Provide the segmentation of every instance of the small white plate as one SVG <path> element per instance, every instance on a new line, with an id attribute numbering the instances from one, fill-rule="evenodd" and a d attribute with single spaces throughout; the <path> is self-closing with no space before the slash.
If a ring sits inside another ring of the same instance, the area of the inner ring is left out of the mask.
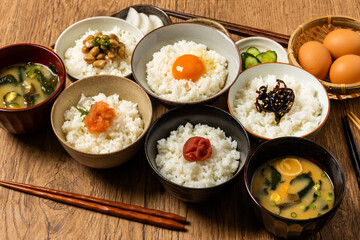
<path id="1" fill-rule="evenodd" d="M 268 50 L 272 50 L 276 52 L 277 56 L 277 62 L 289 63 L 286 50 L 278 43 L 273 40 L 267 38 L 261 37 L 250 37 L 239 40 L 236 43 L 241 53 L 245 51 L 250 47 L 256 47 L 258 48 L 260 52 L 264 52 Z"/>

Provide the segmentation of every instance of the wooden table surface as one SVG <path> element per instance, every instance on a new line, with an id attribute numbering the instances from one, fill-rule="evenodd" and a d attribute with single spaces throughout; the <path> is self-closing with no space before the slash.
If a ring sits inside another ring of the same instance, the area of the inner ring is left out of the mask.
<path id="1" fill-rule="evenodd" d="M 185 216 L 190 223 L 186 232 L 173 231 L 101 214 L 29 195 L 0 187 L 0 239 L 274 239 L 272 235 L 267 232 L 255 218 L 247 200 L 242 177 L 222 196 L 201 204 L 191 204 L 182 202 L 165 192 L 151 172 L 142 150 L 130 161 L 119 167 L 106 170 L 92 169 L 81 165 L 72 159 L 61 146 L 48 123 L 41 132 L 29 135 L 12 135 L 0 128 L 0 179 L 25 183 L 84 194 L 172 212 Z M 155 5 L 166 9 L 182 11 L 290 35 L 295 28 L 303 22 L 315 17 L 333 14 L 349 16 L 360 19 L 359 0 L 273 1 L 262 0 L 248 1 L 204 0 L 200 1 L 180 0 L 157 1 L 103 0 L 55 0 L 47 1 L 1 0 L 0 47 L 15 43 L 28 42 L 49 46 L 54 43 L 62 31 L 70 25 L 84 18 L 101 15 L 110 15 L 128 6 L 143 3 Z M 345 171 L 347 181 L 345 198 L 334 218 L 317 234 L 309 239 L 356 239 L 360 234 L 360 194 L 351 163 L 340 118 L 344 111 L 352 111 L 360 117 L 360 98 L 342 101 L 332 100 L 330 115 L 325 125 L 316 137 L 315 141 L 330 150 L 338 159 Z M 155 119 L 168 110 L 160 104 L 154 104 Z M 360 144 L 360 132 L 351 124 L 357 143 Z M 226 95 L 218 100 L 215 104 L 224 108 Z M 239 36 L 232 36 L 233 40 L 238 40 Z"/>

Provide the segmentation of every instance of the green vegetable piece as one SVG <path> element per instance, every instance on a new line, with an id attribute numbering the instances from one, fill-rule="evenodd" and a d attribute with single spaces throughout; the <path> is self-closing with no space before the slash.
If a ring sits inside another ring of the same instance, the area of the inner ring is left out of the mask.
<path id="1" fill-rule="evenodd" d="M 80 116 L 88 115 L 89 111 L 90 110 L 85 110 L 78 107 L 70 101 L 70 102 L 74 108 L 80 112 L 82 114 Z"/>
<path id="2" fill-rule="evenodd" d="M 304 179 L 308 181 L 308 185 L 306 186 L 301 190 L 296 193 L 298 194 L 300 199 L 302 199 L 311 189 L 315 184 L 309 173 L 304 173 L 297 176 L 293 179 L 290 182 L 290 186 L 294 184 L 300 180 L 304 180 Z"/>
<path id="3" fill-rule="evenodd" d="M 8 83 L 17 85 L 18 82 L 15 77 L 11 74 L 8 74 L 0 78 L 0 84 L 4 84 Z"/>
<path id="4" fill-rule="evenodd" d="M 297 213 L 295 212 L 291 212 L 291 214 L 290 214 L 292 218 L 296 218 L 297 217 Z"/>
<path id="5" fill-rule="evenodd" d="M 304 212 L 308 210 L 310 207 L 311 209 L 311 207 L 317 199 L 319 195 L 315 192 L 313 195 L 313 199 L 310 205 L 308 206 L 304 209 Z"/>
<path id="6" fill-rule="evenodd" d="M 7 108 L 10 109 L 19 109 L 20 107 L 20 105 L 16 103 L 12 103 L 8 104 Z"/>
<path id="7" fill-rule="evenodd" d="M 100 43 L 99 43 L 101 39 L 98 35 L 96 38 L 95 36 L 95 39 L 90 43 L 94 46 L 100 46 Z"/>
<path id="8" fill-rule="evenodd" d="M 261 63 L 258 58 L 249 53 L 245 52 L 244 51 L 241 55 L 242 61 L 242 70 L 244 70 L 250 67 L 258 64 Z"/>
<path id="9" fill-rule="evenodd" d="M 328 210 L 329 208 L 329 206 L 327 204 L 325 205 L 320 209 L 323 210 Z"/>
<path id="10" fill-rule="evenodd" d="M 53 74 L 57 75 L 58 73 L 56 67 L 51 63 L 49 63 L 49 68 Z"/>
<path id="11" fill-rule="evenodd" d="M 11 92 L 7 92 L 3 97 L 4 104 L 7 108 L 8 107 L 10 103 L 14 102 L 18 96 L 20 96 L 20 94 L 18 94 L 18 93 L 14 91 L 9 91 Z"/>
<path id="12" fill-rule="evenodd" d="M 272 166 L 270 166 L 271 174 L 271 190 L 275 190 L 281 179 L 281 174 Z"/>
<path id="13" fill-rule="evenodd" d="M 331 192 L 329 192 L 328 195 L 331 196 L 334 194 Z"/>
<path id="14" fill-rule="evenodd" d="M 53 92 L 54 91 L 54 87 L 52 85 L 52 81 L 54 76 L 50 77 L 49 79 L 45 78 L 45 77 L 42 72 L 38 69 L 35 69 L 34 72 L 36 74 L 36 78 L 40 83 L 42 91 L 49 94 Z"/>
<path id="15" fill-rule="evenodd" d="M 249 47 L 246 51 L 246 52 L 252 54 L 250 55 L 256 56 L 261 53 L 260 52 L 256 47 Z"/>
<path id="16" fill-rule="evenodd" d="M 332 201 L 334 199 L 332 197 L 328 197 L 327 200 L 328 201 Z"/>
<path id="17" fill-rule="evenodd" d="M 277 55 L 275 51 L 269 50 L 267 51 L 259 54 L 255 57 L 262 63 L 275 62 L 277 61 Z"/>
<path id="18" fill-rule="evenodd" d="M 321 174 L 321 177 L 325 178 L 326 176 L 326 175 L 323 171 Z"/>
<path id="19" fill-rule="evenodd" d="M 310 209 L 314 210 L 315 208 L 316 210 L 316 206 L 313 202 L 310 206 Z"/>

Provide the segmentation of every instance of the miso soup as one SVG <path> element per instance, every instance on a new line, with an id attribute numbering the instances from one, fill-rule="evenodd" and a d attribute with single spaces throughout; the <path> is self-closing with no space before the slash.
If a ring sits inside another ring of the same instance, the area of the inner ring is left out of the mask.
<path id="1" fill-rule="evenodd" d="M 307 219 L 319 216 L 327 212 L 333 207 L 335 198 L 333 185 L 326 173 L 318 166 L 312 162 L 308 160 L 296 157 L 285 157 L 287 158 L 276 159 L 266 163 L 255 172 L 252 182 L 252 192 L 257 201 L 264 207 L 270 211 L 283 217 L 295 219 Z"/>
<path id="2" fill-rule="evenodd" d="M 45 100 L 52 95 L 59 86 L 60 85 L 55 67 L 50 64 L 50 68 L 47 67 L 41 64 L 28 62 L 30 63 L 14 65 L 0 72 L 0 108 L 16 109 L 29 107 L 37 104 Z"/>

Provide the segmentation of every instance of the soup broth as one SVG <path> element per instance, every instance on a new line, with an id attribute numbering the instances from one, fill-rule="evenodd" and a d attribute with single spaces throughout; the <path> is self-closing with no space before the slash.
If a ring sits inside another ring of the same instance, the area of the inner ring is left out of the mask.
<path id="1" fill-rule="evenodd" d="M 52 94 L 59 86 L 59 82 L 55 67 L 54 68 L 51 64 L 49 68 L 41 64 L 28 62 L 30 63 L 14 65 L 0 72 L 0 108 L 16 109 L 29 107 L 37 104 L 43 101 L 52 95 Z"/>
<path id="2" fill-rule="evenodd" d="M 333 186 L 329 178 L 322 169 L 309 160 L 295 157 L 288 157 L 286 158 L 276 159 L 265 164 L 255 171 L 252 183 L 252 192 L 257 201 L 268 210 L 283 217 L 297 219 L 307 219 L 319 216 L 327 212 L 333 207 L 335 198 Z"/>

